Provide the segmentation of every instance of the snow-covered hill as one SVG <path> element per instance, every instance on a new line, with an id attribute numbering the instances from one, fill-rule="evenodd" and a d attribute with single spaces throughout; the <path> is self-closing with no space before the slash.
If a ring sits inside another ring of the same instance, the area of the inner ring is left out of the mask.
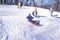
<path id="1" fill-rule="evenodd" d="M 41 8 L 37 8 L 38 14 L 40 16 L 46 16 L 44 17 L 37 18 L 42 22 L 40 23 L 44 26 L 36 26 L 27 21 L 26 16 L 30 13 L 32 13 L 33 9 L 34 11 L 33 7 L 29 7 L 23 6 L 23 7 L 19 9 L 20 8 L 16 8 L 18 7 L 14 5 L 0 5 L 0 40 L 60 40 L 60 19 L 59 19 L 55 17 L 51 17 L 49 11 L 49 10 Z M 54 11 L 53 15 L 58 14 L 59 14 L 59 12 L 56 12 Z M 58 16 L 59 16 L 60 15 L 58 15 Z"/>

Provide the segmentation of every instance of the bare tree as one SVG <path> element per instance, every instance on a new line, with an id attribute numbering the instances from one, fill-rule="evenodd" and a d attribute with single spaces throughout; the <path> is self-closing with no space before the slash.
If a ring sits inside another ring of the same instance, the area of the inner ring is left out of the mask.
<path id="1" fill-rule="evenodd" d="M 4 4 L 4 0 L 3 0 L 3 4 Z"/>
<path id="2" fill-rule="evenodd" d="M 55 6 L 56 11 L 59 5 L 59 0 L 54 0 L 56 1 Z"/>
<path id="3" fill-rule="evenodd" d="M 34 4 L 35 8 L 37 6 L 34 0 L 32 0 Z"/>

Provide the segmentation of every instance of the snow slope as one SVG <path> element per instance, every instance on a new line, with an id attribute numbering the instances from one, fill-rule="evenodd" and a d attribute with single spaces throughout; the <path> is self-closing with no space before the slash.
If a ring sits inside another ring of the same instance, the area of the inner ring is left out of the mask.
<path id="1" fill-rule="evenodd" d="M 33 9 L 34 11 L 33 7 L 29 7 L 23 6 L 22 8 L 18 9 L 17 6 L 13 5 L 0 5 L 0 40 L 60 40 L 60 19 L 53 17 L 50 16 L 49 10 L 41 8 L 37 8 L 38 10 L 38 15 L 41 16 L 46 16 L 44 17 L 37 18 L 42 22 L 40 23 L 44 26 L 36 26 L 32 24 L 27 21 L 26 16 L 30 13 L 32 13 Z M 59 14 L 59 12 L 55 12 L 52 14 L 56 15 L 54 14 Z"/>

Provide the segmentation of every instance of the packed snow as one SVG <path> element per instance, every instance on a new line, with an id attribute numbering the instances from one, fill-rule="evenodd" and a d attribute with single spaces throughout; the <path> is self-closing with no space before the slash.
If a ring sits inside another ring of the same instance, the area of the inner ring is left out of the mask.
<path id="1" fill-rule="evenodd" d="M 60 17 L 59 13 L 60 13 L 60 12 L 56 12 L 54 10 L 53 15 L 57 15 L 55 14 L 59 15 L 56 17 L 59 17 L 59 18 L 53 17 L 50 16 L 50 11 L 47 9 L 41 8 L 37 8 L 38 14 L 38 15 L 42 17 L 38 18 L 40 20 L 40 24 L 43 26 L 36 26 L 27 21 L 26 17 L 28 14 L 33 12 L 34 8 L 32 7 L 22 6 L 21 8 L 17 8 L 17 6 L 15 5 L 0 5 L 0 40 L 60 40 L 60 19 L 59 19 Z"/>

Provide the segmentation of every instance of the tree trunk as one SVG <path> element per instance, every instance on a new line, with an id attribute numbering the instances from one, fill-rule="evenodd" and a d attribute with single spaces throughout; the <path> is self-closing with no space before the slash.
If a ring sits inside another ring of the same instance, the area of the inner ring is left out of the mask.
<path id="1" fill-rule="evenodd" d="M 56 11 L 59 5 L 59 0 L 56 0 L 55 7 L 55 9 Z"/>

